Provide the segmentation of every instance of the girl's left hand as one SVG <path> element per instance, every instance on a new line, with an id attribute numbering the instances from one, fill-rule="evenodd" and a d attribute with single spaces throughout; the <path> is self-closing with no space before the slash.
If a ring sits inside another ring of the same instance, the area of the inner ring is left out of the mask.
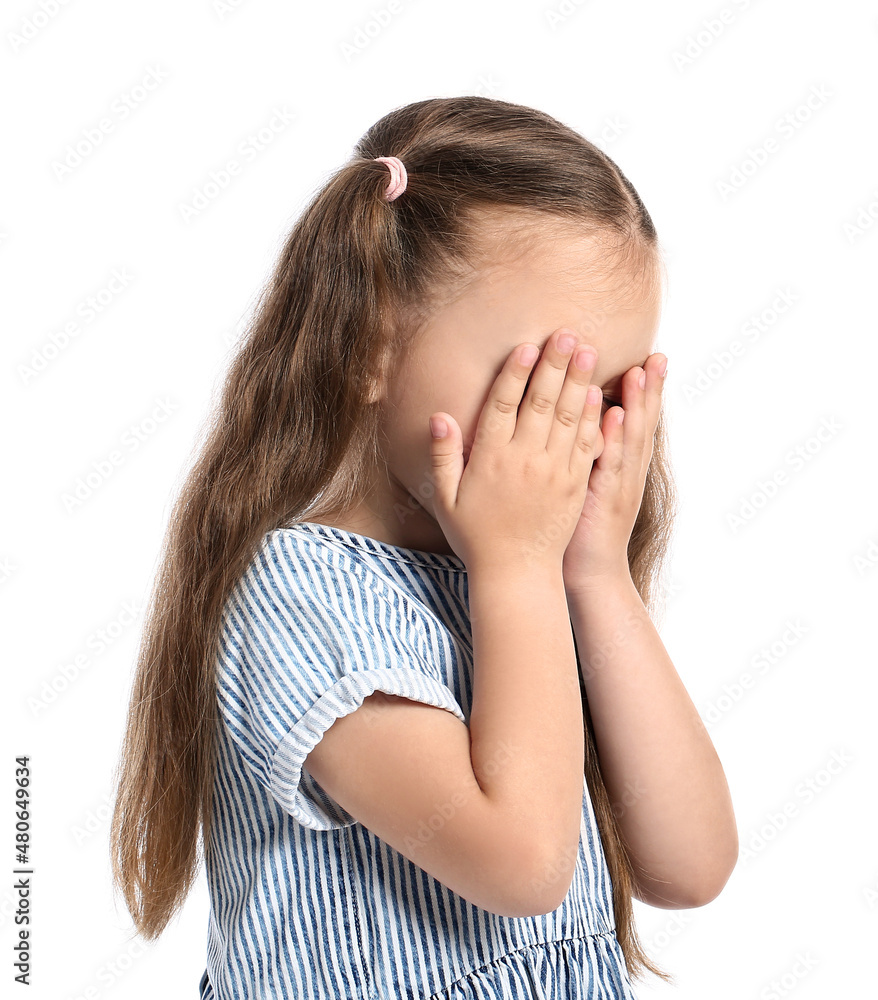
<path id="1" fill-rule="evenodd" d="M 563 557 L 563 576 L 567 592 L 588 588 L 605 580 L 629 576 L 627 547 L 642 500 L 647 471 L 652 457 L 654 432 L 659 418 L 664 378 L 660 371 L 667 361 L 666 355 L 658 353 L 649 356 L 643 368 L 637 365 L 626 372 L 622 380 L 622 406 L 609 407 L 602 419 L 603 450 L 591 469 L 585 501 L 576 527 Z M 645 387 L 641 388 L 638 381 L 643 371 L 646 375 Z"/>

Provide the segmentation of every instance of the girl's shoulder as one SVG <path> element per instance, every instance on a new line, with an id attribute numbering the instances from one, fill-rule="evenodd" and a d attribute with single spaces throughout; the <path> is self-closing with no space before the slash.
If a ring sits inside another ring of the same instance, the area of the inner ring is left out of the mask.
<path id="1" fill-rule="evenodd" d="M 400 565 L 389 558 L 383 548 L 394 548 L 367 536 L 356 534 L 345 529 L 316 522 L 300 522 L 270 530 L 266 533 L 250 567 L 258 573 L 271 578 L 271 586 L 302 596 L 306 594 L 313 600 L 336 602 L 340 594 L 361 605 L 377 598 L 396 604 L 419 592 L 422 586 L 418 574 L 400 573 Z"/>
<path id="2" fill-rule="evenodd" d="M 462 559 L 454 554 L 439 553 L 407 548 L 364 534 L 339 524 L 311 521 L 300 521 L 275 529 L 266 536 L 282 535 L 294 545 L 301 546 L 315 554 L 321 551 L 337 553 L 360 565 L 399 571 L 404 567 L 407 574 L 421 573 L 434 575 L 438 572 L 457 574 L 466 574 L 466 568 Z"/>
<path id="3" fill-rule="evenodd" d="M 467 617 L 467 579 L 464 563 L 459 557 L 404 548 L 336 526 L 317 522 L 303 521 L 274 529 L 266 534 L 259 555 L 259 570 L 275 578 L 269 586 L 283 588 L 291 598 L 300 599 L 305 596 L 314 604 L 344 605 L 371 613 L 398 629 L 406 626 L 423 636 Z"/>

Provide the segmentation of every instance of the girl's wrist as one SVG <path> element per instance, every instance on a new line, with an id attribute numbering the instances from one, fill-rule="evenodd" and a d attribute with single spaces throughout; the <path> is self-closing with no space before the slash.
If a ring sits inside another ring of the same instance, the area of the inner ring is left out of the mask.
<path id="1" fill-rule="evenodd" d="M 627 559 L 621 563 L 602 571 L 585 575 L 580 572 L 575 575 L 569 574 L 564 574 L 564 581 L 565 591 L 568 597 L 581 595 L 586 596 L 605 593 L 609 590 L 621 587 L 628 587 L 633 583 Z"/>

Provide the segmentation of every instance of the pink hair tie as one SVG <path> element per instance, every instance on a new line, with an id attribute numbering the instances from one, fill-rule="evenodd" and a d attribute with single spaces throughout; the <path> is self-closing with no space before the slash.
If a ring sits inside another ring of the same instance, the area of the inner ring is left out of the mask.
<path id="1" fill-rule="evenodd" d="M 376 160 L 385 163 L 389 167 L 391 175 L 391 179 L 385 194 L 386 200 L 390 201 L 394 200 L 405 191 L 407 184 L 407 172 L 405 166 L 399 158 L 392 156 L 388 157 L 377 157 Z"/>

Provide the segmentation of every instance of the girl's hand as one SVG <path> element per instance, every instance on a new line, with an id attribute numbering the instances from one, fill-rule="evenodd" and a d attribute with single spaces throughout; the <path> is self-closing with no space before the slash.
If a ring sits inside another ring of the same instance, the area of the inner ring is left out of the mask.
<path id="1" fill-rule="evenodd" d="M 587 496 L 563 559 L 564 582 L 568 592 L 584 589 L 612 578 L 629 577 L 627 552 L 628 544 L 642 500 L 647 471 L 652 457 L 654 432 L 659 418 L 667 359 L 664 354 L 651 354 L 643 368 L 636 366 L 626 371 L 622 381 L 622 406 L 612 406 L 602 419 L 603 450 L 591 468 Z M 646 376 L 644 389 L 638 383 L 643 371 Z"/>
<path id="2" fill-rule="evenodd" d="M 432 414 L 431 421 L 442 419 L 448 427 L 447 436 L 432 439 L 431 462 L 435 484 L 434 509 L 436 518 L 451 548 L 463 559 L 468 569 L 481 565 L 502 569 L 520 565 L 562 568 L 562 560 L 584 502 L 598 437 L 602 393 L 598 386 L 590 386 L 597 354 L 580 346 L 571 354 L 577 339 L 572 333 L 566 352 L 559 345 L 564 329 L 551 336 L 537 364 L 538 349 L 532 344 L 534 359 L 524 364 L 521 358 L 528 345 L 516 346 L 491 388 L 478 422 L 468 462 L 464 467 L 461 429 L 453 417 L 443 411 Z M 522 402 L 522 393 L 536 364 L 528 391 Z M 585 367 L 577 367 L 576 360 L 585 358 Z"/>

